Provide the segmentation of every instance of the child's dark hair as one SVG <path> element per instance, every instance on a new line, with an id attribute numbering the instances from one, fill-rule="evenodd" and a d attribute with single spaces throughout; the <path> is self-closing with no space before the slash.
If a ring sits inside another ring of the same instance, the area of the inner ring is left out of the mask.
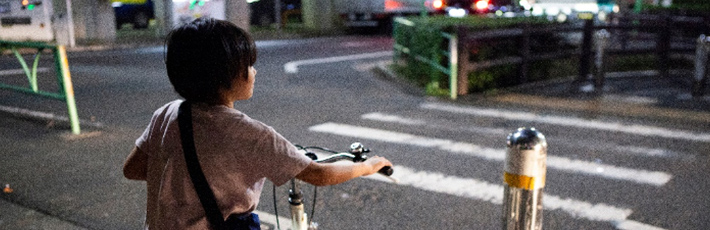
<path id="1" fill-rule="evenodd" d="M 167 49 L 167 54 L 165 58 L 167 73 L 171 83 L 178 94 L 187 100 L 199 102 L 217 102 L 220 98 L 220 91 L 230 89 L 236 77 L 248 78 L 249 67 L 255 63 L 257 54 L 255 43 L 249 34 L 230 22 L 208 18 L 198 18 L 173 30 L 167 37 L 166 41 Z"/>

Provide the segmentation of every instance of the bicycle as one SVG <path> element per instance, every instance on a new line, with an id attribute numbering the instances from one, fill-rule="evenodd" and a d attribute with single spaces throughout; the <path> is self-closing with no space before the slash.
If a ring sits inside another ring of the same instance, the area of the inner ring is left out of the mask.
<path id="1" fill-rule="evenodd" d="M 362 162 L 367 160 L 367 154 L 371 151 L 358 142 L 351 143 L 349 152 L 340 152 L 317 146 L 308 146 L 294 145 L 301 151 L 310 158 L 319 163 L 330 163 L 347 160 L 354 162 Z M 312 221 L 315 212 L 315 208 L 317 193 L 317 187 L 314 188 L 313 197 L 313 206 L 310 215 L 311 220 L 309 221 L 304 209 L 303 197 L 298 180 L 294 178 L 290 182 L 291 186 L 288 199 L 290 206 L 291 230 L 313 230 L 317 229 L 317 223 Z M 276 229 L 281 229 L 278 217 L 278 211 L 276 199 L 276 186 L 274 186 L 273 192 L 274 206 L 276 218 Z M 393 174 L 393 169 L 387 166 L 378 171 L 379 173 L 388 177 Z M 320 159 L 317 153 L 325 153 L 330 155 L 324 158 Z M 311 150 L 316 150 L 315 152 Z"/>

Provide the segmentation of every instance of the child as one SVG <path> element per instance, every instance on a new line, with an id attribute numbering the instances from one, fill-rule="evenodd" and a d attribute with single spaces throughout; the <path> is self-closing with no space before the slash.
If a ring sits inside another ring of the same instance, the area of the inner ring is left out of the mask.
<path id="1" fill-rule="evenodd" d="M 136 141 L 135 146 L 124 164 L 123 173 L 126 178 L 147 181 L 147 229 L 210 229 L 210 224 L 191 180 L 183 153 L 177 117 L 178 109 L 182 103 L 190 103 L 196 153 L 204 175 L 213 192 L 223 219 L 232 216 L 248 216 L 257 207 L 264 182 L 266 178 L 280 186 L 294 177 L 316 186 L 333 185 L 361 176 L 373 174 L 385 166 L 392 166 L 386 158 L 373 157 L 364 162 L 348 164 L 320 164 L 299 153 L 295 147 L 271 127 L 251 118 L 234 108 L 235 101 L 246 100 L 252 96 L 256 71 L 253 66 L 256 60 L 256 46 L 249 34 L 229 22 L 207 18 L 199 18 L 172 31 L 167 38 L 166 66 L 169 79 L 175 90 L 185 101 L 178 100 L 170 102 L 155 111 L 150 123 L 144 132 Z"/>

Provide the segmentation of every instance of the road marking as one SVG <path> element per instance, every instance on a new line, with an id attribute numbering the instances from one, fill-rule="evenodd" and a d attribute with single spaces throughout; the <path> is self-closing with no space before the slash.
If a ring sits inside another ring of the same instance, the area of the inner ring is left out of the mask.
<path id="1" fill-rule="evenodd" d="M 465 131 L 478 133 L 489 134 L 504 136 L 510 133 L 501 128 L 474 127 L 472 126 L 451 128 L 451 126 L 439 125 L 420 119 L 415 119 L 407 118 L 395 115 L 381 113 L 377 112 L 361 115 L 362 119 L 370 120 L 403 124 L 408 125 L 413 125 L 422 126 L 435 129 L 451 131 Z"/>
<path id="2" fill-rule="evenodd" d="M 22 69 L 11 69 L 7 70 L 0 70 L 0 76 L 13 75 L 22 75 L 26 74 L 24 70 Z M 37 69 L 37 73 L 41 73 L 48 72 L 49 68 L 44 67 L 40 67 L 38 68 Z"/>
<path id="3" fill-rule="evenodd" d="M 394 167 L 394 177 L 397 177 L 397 185 L 402 185 L 409 186 L 428 191 L 452 195 L 489 202 L 498 205 L 503 205 L 504 186 L 483 181 L 471 178 L 465 178 L 443 174 L 436 172 L 420 171 L 399 165 Z M 547 210 L 559 210 L 565 212 L 574 217 L 597 221 L 612 222 L 620 229 L 649 229 L 660 230 L 660 228 L 633 221 L 627 219 L 633 211 L 627 208 L 621 208 L 602 203 L 594 204 L 588 202 L 547 194 L 543 194 L 543 207 Z M 365 178 L 391 183 L 390 181 L 381 176 L 369 176 Z"/>
<path id="4" fill-rule="evenodd" d="M 289 74 L 298 73 L 298 66 L 303 65 L 308 65 L 329 63 L 355 60 L 364 59 L 377 58 L 391 56 L 393 55 L 393 51 L 383 51 L 381 52 L 367 53 L 351 55 L 331 57 L 326 58 L 310 59 L 294 61 L 289 62 L 284 65 L 284 71 Z"/>
<path id="5" fill-rule="evenodd" d="M 550 115 L 541 115 L 533 113 L 494 109 L 481 108 L 470 106 L 456 106 L 437 103 L 423 103 L 420 108 L 478 116 L 502 118 L 502 119 L 523 121 L 544 123 L 563 126 L 591 129 L 620 132 L 644 136 L 653 136 L 666 138 L 705 142 L 710 142 L 710 133 L 700 133 L 669 129 L 659 127 L 640 125 L 629 125 L 616 122 L 608 122 L 596 120 L 591 120 L 572 117 L 566 117 Z"/>
<path id="6" fill-rule="evenodd" d="M 389 114 L 376 112 L 361 115 L 361 119 L 384 122 L 418 126 L 434 129 L 450 131 L 460 131 L 497 135 L 502 136 L 507 135 L 507 131 L 501 128 L 492 128 L 472 126 L 462 126 L 452 127 L 455 125 L 443 125 L 421 119 L 415 119 Z M 618 145 L 608 143 L 604 146 L 600 146 L 596 143 L 584 142 L 569 140 L 559 140 L 564 142 L 563 144 L 570 146 L 574 146 L 582 148 L 597 149 L 604 149 L 609 151 L 622 152 L 626 154 L 640 156 L 669 158 L 674 157 L 691 158 L 693 157 L 666 149 L 658 148 L 650 148 L 638 146 Z M 548 142 L 551 138 L 548 135 Z"/>
<path id="7" fill-rule="evenodd" d="M 33 118 L 50 121 L 57 121 L 69 123 L 70 122 L 68 117 L 54 114 L 46 112 L 36 111 L 21 108 L 5 106 L 0 105 L 0 112 L 4 112 L 18 117 L 22 117 Z M 102 128 L 105 126 L 102 123 L 93 121 L 79 120 L 79 123 L 83 126 L 89 126 L 97 128 Z"/>
<path id="8" fill-rule="evenodd" d="M 373 120 L 385 122 L 390 122 L 403 124 L 410 125 L 425 125 L 428 123 L 424 120 L 420 119 L 413 119 L 401 117 L 401 116 L 385 114 L 377 112 L 372 112 L 374 113 L 370 113 L 362 115 L 361 114 L 361 118 L 369 120 Z"/>
<path id="9" fill-rule="evenodd" d="M 378 141 L 419 146 L 436 148 L 454 153 L 477 157 L 494 161 L 504 161 L 506 152 L 504 149 L 496 149 L 483 147 L 470 143 L 458 142 L 451 140 L 425 137 L 409 134 L 377 129 L 334 123 L 325 123 L 308 128 L 310 131 L 319 132 Z M 620 180 L 628 181 L 656 186 L 662 186 L 668 182 L 673 177 L 669 174 L 664 172 L 624 168 L 606 164 L 571 159 L 548 155 L 547 162 L 548 167 L 569 172 L 585 174 Z"/>

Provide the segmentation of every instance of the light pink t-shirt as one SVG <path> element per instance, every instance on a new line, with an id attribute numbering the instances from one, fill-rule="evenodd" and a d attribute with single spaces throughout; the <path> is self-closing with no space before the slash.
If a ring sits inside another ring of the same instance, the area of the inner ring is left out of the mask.
<path id="1" fill-rule="evenodd" d="M 242 214 L 252 212 L 257 206 L 266 177 L 277 185 L 282 185 L 302 171 L 312 161 L 307 157 L 298 151 L 292 144 L 270 127 L 236 110 L 223 106 L 211 106 L 197 103 L 192 105 L 194 140 L 198 159 L 207 180 L 214 193 L 224 218 L 232 214 Z M 136 146 L 147 155 L 147 188 L 148 192 L 147 213 L 147 229 L 207 229 L 209 225 L 203 209 L 188 173 L 181 144 L 177 118 L 178 110 L 181 100 L 177 100 L 167 104 L 155 111 L 149 125 L 141 137 L 136 140 Z"/>

